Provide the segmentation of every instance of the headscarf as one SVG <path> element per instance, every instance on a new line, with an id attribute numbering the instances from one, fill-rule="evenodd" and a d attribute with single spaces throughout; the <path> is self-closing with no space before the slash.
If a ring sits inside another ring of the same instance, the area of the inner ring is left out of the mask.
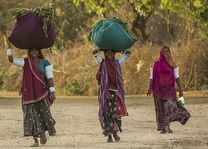
<path id="1" fill-rule="evenodd" d="M 176 99 L 175 79 L 174 76 L 174 70 L 173 66 L 168 63 L 164 56 L 164 55 L 162 51 L 165 47 L 163 47 L 160 52 L 160 56 L 159 60 L 154 63 L 153 70 L 153 77 L 152 84 L 151 88 L 153 92 L 154 93 L 159 96 L 163 99 L 167 100 L 168 99 Z M 169 57 L 170 61 L 172 61 L 172 57 L 170 52 Z"/>

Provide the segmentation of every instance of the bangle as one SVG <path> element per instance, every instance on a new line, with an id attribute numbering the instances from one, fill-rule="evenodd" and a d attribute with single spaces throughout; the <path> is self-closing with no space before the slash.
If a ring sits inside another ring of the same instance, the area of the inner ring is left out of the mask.
<path id="1" fill-rule="evenodd" d="M 7 51 L 7 56 L 12 56 L 13 54 L 13 50 L 10 48 L 8 48 Z"/>
<path id="2" fill-rule="evenodd" d="M 49 90 L 51 92 L 55 92 L 55 87 L 50 87 Z"/>

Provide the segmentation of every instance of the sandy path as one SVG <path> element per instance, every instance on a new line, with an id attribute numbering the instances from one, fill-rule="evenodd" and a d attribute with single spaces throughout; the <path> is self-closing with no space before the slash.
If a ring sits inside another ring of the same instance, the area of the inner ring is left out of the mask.
<path id="1" fill-rule="evenodd" d="M 176 122 L 170 125 L 174 132 L 173 134 L 160 134 L 156 131 L 155 116 L 153 101 L 151 98 L 142 97 L 132 98 L 127 99 L 127 105 L 129 116 L 123 119 L 123 132 L 121 135 L 121 141 L 113 143 L 106 143 L 106 138 L 101 133 L 101 129 L 98 121 L 97 114 L 98 107 L 96 99 L 89 100 L 83 99 L 57 100 L 52 107 L 52 112 L 54 117 L 57 122 L 56 126 L 57 132 L 57 136 L 49 138 L 47 145 L 40 147 L 43 148 L 74 148 L 78 149 L 82 148 L 95 149 L 137 149 L 162 148 L 166 149 L 168 148 L 187 149 L 191 148 L 196 149 L 208 149 L 208 98 L 188 98 L 186 108 L 191 112 L 192 117 L 185 127 Z M 18 99 L 0 99 L 0 149 L 14 149 L 12 148 L 26 149 L 32 142 L 32 138 L 27 138 L 23 137 L 22 122 L 22 114 L 20 100 Z"/>

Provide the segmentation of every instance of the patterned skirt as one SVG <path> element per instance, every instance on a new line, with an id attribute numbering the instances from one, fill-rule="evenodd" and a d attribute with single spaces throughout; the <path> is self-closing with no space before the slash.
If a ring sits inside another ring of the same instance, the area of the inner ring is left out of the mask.
<path id="1" fill-rule="evenodd" d="M 162 99 L 158 96 L 154 95 L 154 99 L 156 115 L 157 129 L 159 131 L 160 131 L 172 122 L 177 121 L 184 125 L 185 125 L 188 120 L 191 116 L 189 112 L 183 107 L 178 105 L 176 99 L 170 100 L 166 100 Z"/>
<path id="2" fill-rule="evenodd" d="M 101 126 L 103 130 L 103 134 L 106 136 L 112 134 L 113 134 L 119 131 L 121 132 L 122 131 L 121 128 L 121 117 L 117 117 L 116 113 L 117 109 L 116 104 L 116 96 L 117 96 L 115 92 L 114 91 L 110 91 L 111 97 L 111 98 L 106 101 L 108 101 L 107 105 L 107 109 L 105 113 L 103 115 L 103 121 L 101 122 Z"/>
<path id="3" fill-rule="evenodd" d="M 24 104 L 22 105 L 24 117 L 24 136 L 28 136 L 39 137 L 41 133 L 43 133 L 46 131 L 48 131 L 49 135 L 55 135 L 56 131 L 54 125 L 55 127 L 55 121 L 52 116 L 50 110 L 50 108 L 47 103 L 45 99 L 43 99 L 35 103 L 28 104 Z"/>

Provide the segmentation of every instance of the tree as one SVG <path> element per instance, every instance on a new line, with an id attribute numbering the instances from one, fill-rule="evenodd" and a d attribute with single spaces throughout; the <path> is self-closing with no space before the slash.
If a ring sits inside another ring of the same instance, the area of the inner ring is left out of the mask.
<path id="1" fill-rule="evenodd" d="M 87 22 L 92 15 L 88 14 L 86 10 L 81 7 L 75 7 L 71 0 L 57 0 L 55 3 L 56 14 L 57 16 L 56 25 L 59 33 L 57 38 L 59 43 L 58 47 L 67 45 L 67 43 L 71 43 L 78 40 L 82 40 L 82 34 L 81 36 L 82 31 L 88 29 Z"/>
<path id="2" fill-rule="evenodd" d="M 161 0 L 160 8 L 164 10 L 167 10 L 168 12 L 177 14 L 180 17 L 187 22 L 186 25 L 189 24 L 189 26 L 197 27 L 196 26 L 196 25 L 203 28 L 207 34 L 208 30 L 208 19 L 206 18 L 208 9 L 207 7 L 208 5 L 208 1 L 204 0 L 167 0 L 163 0 L 162 2 Z"/>
<path id="3" fill-rule="evenodd" d="M 157 5 L 156 0 L 128 0 L 128 2 L 131 6 L 133 10 L 136 15 L 135 19 L 134 20 L 132 23 L 132 31 L 138 38 L 141 34 L 141 39 L 143 42 L 147 42 L 145 41 L 149 40 L 149 36 L 150 34 L 146 32 L 146 27 L 148 20 L 153 13 Z M 139 29 L 140 33 L 136 30 Z"/>
<path id="4" fill-rule="evenodd" d="M 117 10 L 119 6 L 120 5 L 122 4 L 122 0 L 73 0 L 73 3 L 77 6 L 84 5 L 84 6 L 88 11 L 90 13 L 96 13 L 97 15 L 101 15 L 101 16 L 106 18 L 108 15 L 108 14 Z"/>
<path id="5" fill-rule="evenodd" d="M 135 18 L 131 24 L 132 24 L 132 32 L 138 37 L 142 36 L 141 37 L 141 40 L 144 42 L 148 40 L 149 35 L 150 34 L 146 33 L 146 25 L 149 18 L 153 12 L 156 5 L 156 0 L 127 0 L 127 4 L 130 4 L 133 11 L 136 15 Z M 113 16 L 109 14 L 119 11 L 120 6 L 126 3 L 126 1 L 124 0 L 73 0 L 73 3 L 77 6 L 84 5 L 86 9 L 87 9 L 89 13 L 96 13 L 96 14 L 106 18 L 106 17 L 111 16 Z M 136 31 L 139 30 L 140 32 Z"/>

